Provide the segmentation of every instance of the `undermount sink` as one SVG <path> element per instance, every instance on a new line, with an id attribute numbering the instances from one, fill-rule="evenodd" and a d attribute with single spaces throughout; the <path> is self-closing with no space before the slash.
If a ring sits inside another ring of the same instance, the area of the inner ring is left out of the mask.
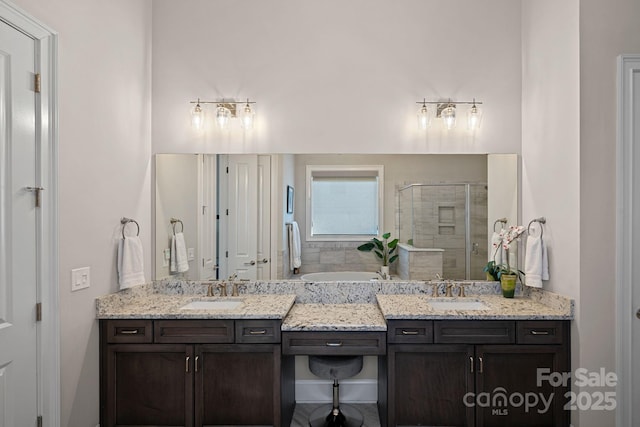
<path id="1" fill-rule="evenodd" d="M 193 310 L 232 310 L 238 307 L 244 303 L 241 299 L 225 299 L 223 300 L 207 300 L 193 301 L 181 307 L 180 309 Z"/>
<path id="2" fill-rule="evenodd" d="M 488 310 L 489 308 L 487 305 L 480 301 L 475 300 L 453 299 L 439 299 L 437 300 L 428 301 L 429 306 L 430 306 L 435 310 Z"/>

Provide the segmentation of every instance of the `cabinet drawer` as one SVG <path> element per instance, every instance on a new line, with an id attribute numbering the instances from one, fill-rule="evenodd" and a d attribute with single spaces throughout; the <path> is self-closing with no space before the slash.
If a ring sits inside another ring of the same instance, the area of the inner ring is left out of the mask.
<path id="1" fill-rule="evenodd" d="M 294 355 L 381 355 L 386 353 L 386 332 L 282 332 L 283 354 Z"/>
<path id="2" fill-rule="evenodd" d="M 433 343 L 433 322 L 428 320 L 404 321 L 402 320 L 388 321 L 388 328 L 387 339 L 388 343 Z"/>
<path id="3" fill-rule="evenodd" d="M 434 321 L 434 343 L 483 344 L 508 344 L 515 343 L 515 321 L 464 321 Z"/>
<path id="4" fill-rule="evenodd" d="M 157 343 L 234 343 L 234 320 L 156 320 L 154 326 L 154 341 Z"/>
<path id="5" fill-rule="evenodd" d="M 276 320 L 235 320 L 235 329 L 236 343 L 279 343 L 281 340 L 280 321 Z"/>
<path id="6" fill-rule="evenodd" d="M 105 326 L 106 338 L 108 343 L 151 343 L 153 340 L 153 325 L 151 320 L 105 320 Z"/>
<path id="7" fill-rule="evenodd" d="M 519 321 L 517 324 L 517 344 L 561 344 L 565 341 L 566 324 L 564 321 Z"/>

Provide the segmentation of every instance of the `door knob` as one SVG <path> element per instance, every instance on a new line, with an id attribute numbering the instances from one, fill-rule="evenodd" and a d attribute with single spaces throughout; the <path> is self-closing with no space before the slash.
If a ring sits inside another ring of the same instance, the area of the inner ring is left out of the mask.
<path id="1" fill-rule="evenodd" d="M 244 265 L 250 265 L 252 266 L 256 264 L 256 261 L 253 260 L 247 263 L 244 263 Z"/>
<path id="2" fill-rule="evenodd" d="M 262 263 L 264 264 L 268 263 L 268 259 L 266 258 L 265 258 L 260 261 L 257 262 Z"/>

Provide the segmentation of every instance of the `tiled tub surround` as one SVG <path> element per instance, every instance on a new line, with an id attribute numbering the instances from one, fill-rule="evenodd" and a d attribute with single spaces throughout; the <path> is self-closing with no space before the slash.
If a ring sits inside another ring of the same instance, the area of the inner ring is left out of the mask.
<path id="1" fill-rule="evenodd" d="M 404 244 L 398 244 L 398 261 L 397 268 L 399 277 L 404 280 L 412 280 L 428 278 L 436 278 L 436 275 L 443 277 L 443 259 L 444 249 L 432 248 L 417 248 L 413 246 Z"/>

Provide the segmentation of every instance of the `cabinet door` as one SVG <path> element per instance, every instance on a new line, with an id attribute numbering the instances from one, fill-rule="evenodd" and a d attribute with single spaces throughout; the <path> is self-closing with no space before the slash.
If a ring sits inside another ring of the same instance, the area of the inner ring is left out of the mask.
<path id="1" fill-rule="evenodd" d="M 104 427 L 127 426 L 184 426 L 189 427 L 193 425 L 193 376 L 192 372 L 193 347 L 181 344 L 114 344 L 107 346 L 104 375 L 106 398 L 100 399 L 107 404 L 103 409 L 104 419 L 100 424 Z"/>
<path id="2" fill-rule="evenodd" d="M 463 398 L 468 391 L 473 389 L 473 346 L 465 345 L 390 345 L 388 353 L 388 418 L 390 427 L 426 425 L 431 426 L 473 426 L 473 408 L 465 406 Z"/>
<path id="3" fill-rule="evenodd" d="M 567 353 L 564 346 L 526 345 L 508 346 L 487 346 L 476 346 L 476 356 L 478 363 L 476 386 L 476 414 L 478 427 L 558 427 L 568 425 L 568 412 L 563 410 L 566 388 L 562 387 L 552 387 L 547 380 L 538 383 L 538 369 L 545 369 L 549 372 L 565 372 L 568 368 Z M 479 393 L 484 393 L 482 398 Z"/>
<path id="4" fill-rule="evenodd" d="M 262 344 L 233 344 L 229 345 L 196 345 L 195 404 L 195 418 L 196 426 L 228 426 L 233 425 L 256 426 L 281 426 L 280 405 L 280 345 Z"/>

